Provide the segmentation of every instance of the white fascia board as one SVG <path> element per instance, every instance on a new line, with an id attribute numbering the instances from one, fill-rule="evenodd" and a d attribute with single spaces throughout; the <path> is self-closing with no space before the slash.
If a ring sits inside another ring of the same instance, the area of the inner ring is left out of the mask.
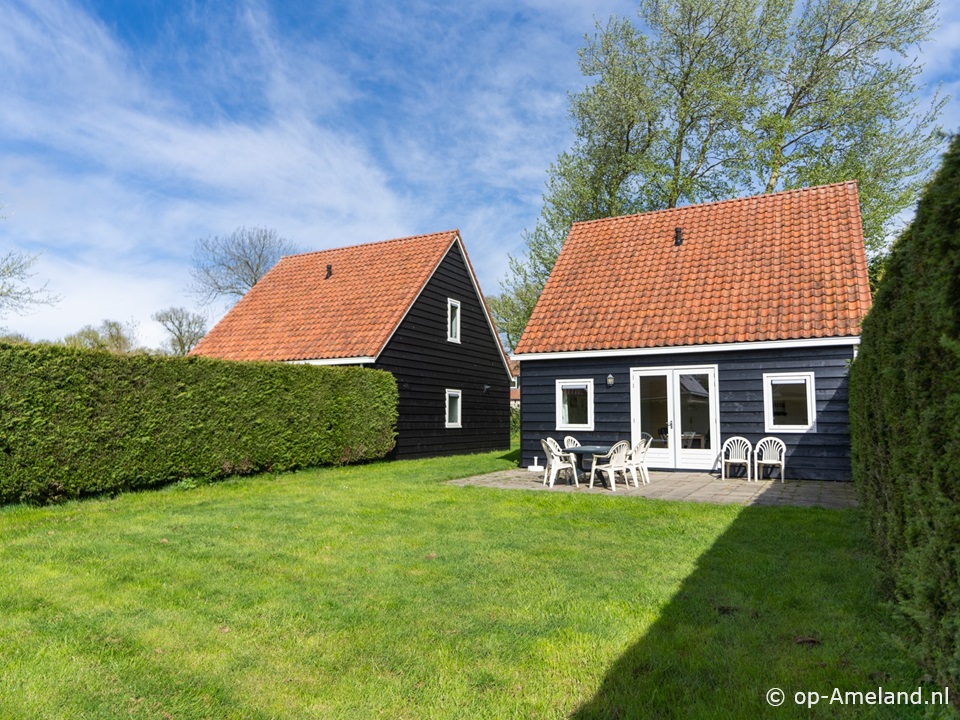
<path id="1" fill-rule="evenodd" d="M 296 360 L 287 361 L 288 364 L 330 365 L 348 365 L 371 364 L 376 361 L 376 357 L 352 357 L 350 358 L 326 358 L 318 359 Z"/>
<path id="2" fill-rule="evenodd" d="M 513 376 L 506 353 L 501 342 L 484 295 L 481 290 L 477 279 L 459 233 L 458 233 L 455 239 L 456 244 L 458 245 L 475 292 L 487 321 L 492 337 L 498 348 L 498 352 L 501 357 L 508 379 L 512 380 Z"/>
<path id="3" fill-rule="evenodd" d="M 615 357 L 632 356 L 650 356 L 749 350 L 832 347 L 841 346 L 859 346 L 860 336 L 835 337 L 769 341 L 722 343 L 685 346 L 604 350 L 569 351 L 515 354 L 511 358 L 516 361 Z"/>

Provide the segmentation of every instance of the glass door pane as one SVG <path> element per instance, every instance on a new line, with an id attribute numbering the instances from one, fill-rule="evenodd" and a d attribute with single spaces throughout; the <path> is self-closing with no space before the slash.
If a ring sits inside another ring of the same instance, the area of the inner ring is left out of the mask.
<path id="1" fill-rule="evenodd" d="M 679 426 L 679 440 L 681 448 L 689 449 L 712 450 L 715 442 L 711 432 L 711 404 L 710 400 L 711 388 L 710 375 L 705 373 L 678 374 L 679 407 L 676 420 Z"/>
<path id="2" fill-rule="evenodd" d="M 671 447 L 670 438 L 670 433 L 668 391 L 668 375 L 644 375 L 639 378 L 639 391 L 640 431 L 648 433 L 653 437 L 651 449 L 667 449 Z"/>

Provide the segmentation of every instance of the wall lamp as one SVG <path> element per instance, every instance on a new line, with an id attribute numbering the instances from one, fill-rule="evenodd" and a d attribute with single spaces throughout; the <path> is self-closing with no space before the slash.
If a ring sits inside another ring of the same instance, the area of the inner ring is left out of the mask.
<path id="1" fill-rule="evenodd" d="M 615 383 L 615 379 L 613 375 L 612 374 L 608 374 L 606 378 L 606 383 L 607 387 L 613 387 Z"/>

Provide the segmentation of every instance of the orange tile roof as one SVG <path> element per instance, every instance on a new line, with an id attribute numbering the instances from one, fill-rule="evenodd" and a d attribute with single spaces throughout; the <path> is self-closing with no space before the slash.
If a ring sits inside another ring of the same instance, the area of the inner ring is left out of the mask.
<path id="1" fill-rule="evenodd" d="M 515 354 L 594 350 L 636 349 L 741 342 L 855 336 L 871 302 L 856 182 L 837 184 L 574 224 L 516 350 Z M 682 245 L 675 246 L 675 228 L 682 229 Z"/>
<path id="2" fill-rule="evenodd" d="M 376 357 L 459 235 L 457 230 L 284 257 L 248 292 L 192 350 L 191 354 L 234 360 L 264 360 L 279 361 Z M 328 264 L 333 274 L 326 278 Z"/>

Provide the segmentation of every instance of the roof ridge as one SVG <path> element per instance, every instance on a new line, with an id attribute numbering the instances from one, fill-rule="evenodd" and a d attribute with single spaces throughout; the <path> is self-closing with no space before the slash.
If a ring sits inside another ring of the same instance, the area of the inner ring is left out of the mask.
<path id="1" fill-rule="evenodd" d="M 339 251 L 351 250 L 362 247 L 371 246 L 377 246 L 439 236 L 452 235 L 456 237 L 461 236 L 458 228 L 430 233 L 421 233 L 421 234 L 363 243 L 357 243 L 350 245 L 291 254 L 282 256 L 280 259 L 301 257 Z"/>
<path id="2" fill-rule="evenodd" d="M 823 185 L 785 190 L 772 193 L 756 193 L 752 195 L 673 207 L 628 214 L 574 222 L 572 226 L 581 226 L 604 222 L 673 212 L 690 208 L 705 208 L 737 203 L 758 199 L 780 197 L 791 194 L 802 193 L 839 187 L 848 185 L 852 185 L 856 188 L 857 180 L 847 180 Z"/>

